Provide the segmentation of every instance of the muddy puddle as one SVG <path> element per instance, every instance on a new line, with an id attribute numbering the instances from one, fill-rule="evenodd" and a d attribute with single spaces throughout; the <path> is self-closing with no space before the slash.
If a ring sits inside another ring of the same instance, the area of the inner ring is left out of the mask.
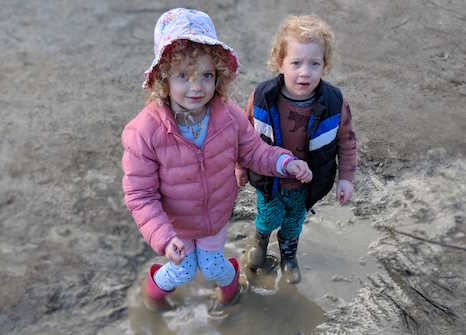
<path id="1" fill-rule="evenodd" d="M 319 208 L 317 214 L 308 216 L 304 225 L 299 244 L 298 255 L 302 273 L 302 281 L 297 285 L 288 285 L 282 276 L 279 266 L 274 266 L 274 259 L 279 261 L 279 250 L 275 234 L 272 235 L 269 247 L 269 265 L 265 271 L 252 272 L 246 268 L 246 251 L 252 246 L 254 229 L 253 220 L 238 220 L 231 223 L 228 240 L 225 247 L 225 255 L 239 257 L 241 268 L 242 293 L 239 304 L 231 307 L 222 314 L 214 316 L 208 314 L 208 308 L 215 294 L 215 286 L 204 280 L 199 272 L 190 284 L 178 288 L 172 298 L 179 306 L 176 310 L 159 314 L 146 309 L 143 304 L 142 293 L 144 279 L 149 263 L 144 266 L 138 275 L 138 279 L 128 293 L 128 308 L 130 327 L 135 334 L 220 334 L 224 335 L 235 334 L 275 335 L 282 334 L 308 334 L 318 325 L 326 321 L 325 312 L 343 305 L 355 297 L 366 275 L 378 270 L 375 260 L 367 254 L 368 245 L 376 239 L 376 232 L 369 223 L 356 220 L 351 206 L 338 207 L 329 202 L 324 202 Z M 156 257 L 151 261 L 166 262 L 164 258 Z"/>
<path id="2" fill-rule="evenodd" d="M 266 288 L 262 292 L 244 284 L 244 273 L 243 275 L 243 289 L 239 303 L 226 309 L 223 313 L 212 315 L 208 312 L 209 305 L 214 297 L 214 287 L 202 279 L 199 274 L 189 285 L 177 289 L 171 300 L 180 306 L 173 311 L 159 313 L 150 311 L 145 308 L 142 302 L 141 290 L 143 281 L 139 282 L 129 293 L 129 317 L 130 325 L 135 334 L 155 334 L 159 335 L 184 334 L 234 335 L 243 334 L 303 334 L 325 321 L 324 312 L 319 306 L 300 293 L 295 286 L 290 286 L 279 279 L 280 275 L 271 275 L 274 288 L 267 287 L 269 283 L 265 284 Z"/>

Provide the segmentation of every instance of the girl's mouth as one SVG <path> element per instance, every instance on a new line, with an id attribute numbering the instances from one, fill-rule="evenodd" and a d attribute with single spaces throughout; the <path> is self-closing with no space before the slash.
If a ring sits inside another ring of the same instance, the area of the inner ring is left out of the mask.
<path id="1" fill-rule="evenodd" d="M 201 96 L 197 97 L 187 97 L 187 99 L 194 101 L 199 101 L 203 99 L 203 97 Z"/>

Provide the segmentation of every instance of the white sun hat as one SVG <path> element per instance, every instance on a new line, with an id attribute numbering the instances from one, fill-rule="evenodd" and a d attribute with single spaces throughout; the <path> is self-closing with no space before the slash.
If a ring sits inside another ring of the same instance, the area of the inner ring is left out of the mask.
<path id="1" fill-rule="evenodd" d="M 154 52 L 155 56 L 151 65 L 145 72 L 145 80 L 142 87 L 147 88 L 151 86 L 151 78 L 153 69 L 159 62 L 165 49 L 177 40 L 184 39 L 199 43 L 211 45 L 219 45 L 225 50 L 228 58 L 227 62 L 228 66 L 233 73 L 237 73 L 240 65 L 237 55 L 232 48 L 217 39 L 216 31 L 212 21 L 208 15 L 202 11 L 182 8 L 176 8 L 168 11 L 161 15 L 156 24 L 154 31 Z"/>

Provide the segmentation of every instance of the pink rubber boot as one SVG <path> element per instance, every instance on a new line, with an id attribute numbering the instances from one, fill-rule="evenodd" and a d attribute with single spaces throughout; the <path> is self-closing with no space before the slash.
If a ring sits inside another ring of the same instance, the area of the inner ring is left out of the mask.
<path id="1" fill-rule="evenodd" d="M 235 275 L 232 282 L 226 286 L 219 286 L 218 288 L 217 297 L 210 311 L 217 311 L 222 309 L 226 306 L 232 305 L 238 302 L 240 296 L 239 277 L 240 270 L 238 261 L 234 257 L 227 259 L 233 266 L 235 270 Z"/>
<path id="2" fill-rule="evenodd" d="M 157 286 L 154 280 L 154 275 L 163 265 L 155 263 L 151 265 L 146 277 L 146 290 L 144 300 L 144 305 L 149 309 L 155 311 L 160 311 L 169 310 L 174 307 L 167 301 L 166 296 L 175 290 L 167 291 L 163 290 Z"/>

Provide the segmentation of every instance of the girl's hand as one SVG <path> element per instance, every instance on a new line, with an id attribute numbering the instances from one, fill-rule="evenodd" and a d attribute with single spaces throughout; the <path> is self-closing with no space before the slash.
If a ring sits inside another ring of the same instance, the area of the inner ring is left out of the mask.
<path id="1" fill-rule="evenodd" d="M 168 259 L 173 263 L 177 265 L 179 265 L 183 260 L 185 256 L 184 249 L 184 244 L 182 240 L 175 236 L 170 240 L 165 249 L 165 254 Z"/>
<path id="2" fill-rule="evenodd" d="M 303 183 L 307 183 L 311 181 L 313 176 L 311 171 L 308 166 L 308 165 L 305 161 L 301 160 L 291 160 L 286 164 L 285 168 L 285 172 L 289 175 L 293 176 L 297 179 Z"/>
<path id="3" fill-rule="evenodd" d="M 235 168 L 235 174 L 238 186 L 241 187 L 246 185 L 248 181 L 248 177 L 247 170 L 242 168 Z"/>
<path id="4" fill-rule="evenodd" d="M 353 193 L 353 186 L 352 182 L 345 180 L 341 179 L 343 180 L 339 180 L 336 193 L 336 198 L 340 203 L 342 205 L 348 201 L 351 197 Z"/>

